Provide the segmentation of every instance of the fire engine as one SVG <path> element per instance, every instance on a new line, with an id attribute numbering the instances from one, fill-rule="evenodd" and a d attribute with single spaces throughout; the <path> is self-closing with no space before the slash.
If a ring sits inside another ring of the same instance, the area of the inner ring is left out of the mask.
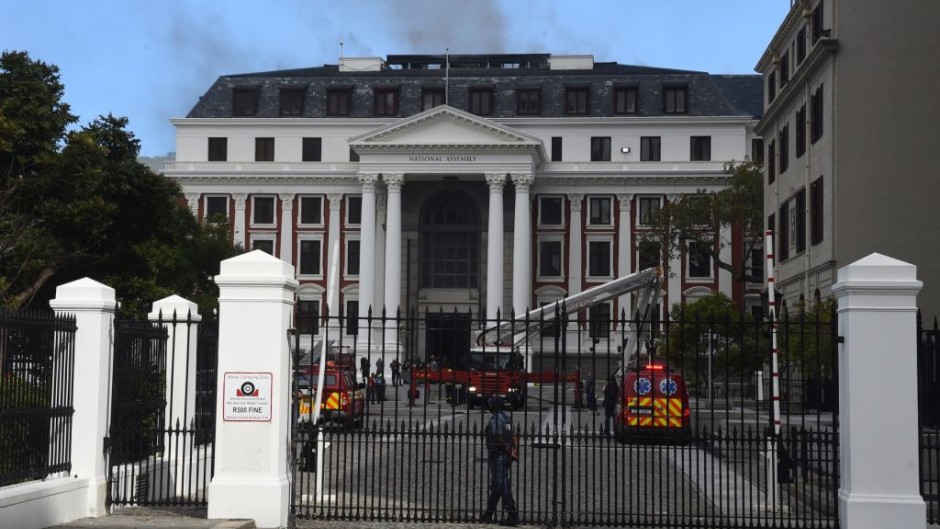
<path id="1" fill-rule="evenodd" d="M 498 323 L 480 332 L 476 340 L 477 346 L 470 350 L 471 370 L 466 374 L 468 407 L 472 408 L 474 404 L 483 402 L 495 395 L 503 396 L 514 409 L 525 405 L 527 382 L 560 382 L 552 372 L 534 373 L 525 371 L 523 351 L 533 335 L 561 316 L 575 313 L 623 294 L 640 291 L 634 318 L 630 323 L 633 328 L 625 336 L 633 336 L 638 344 L 645 343 L 644 337 L 649 331 L 650 316 L 662 282 L 662 271 L 657 268 L 651 268 L 607 282 L 540 307 L 514 320 Z M 629 352 L 626 342 L 620 346 L 625 356 L 620 368 L 628 363 Z M 575 373 L 566 377 L 567 382 L 579 376 Z"/>

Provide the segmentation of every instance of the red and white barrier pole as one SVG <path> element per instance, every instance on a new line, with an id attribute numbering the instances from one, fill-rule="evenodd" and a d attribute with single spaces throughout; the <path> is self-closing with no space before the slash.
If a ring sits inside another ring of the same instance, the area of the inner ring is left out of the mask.
<path id="1" fill-rule="evenodd" d="M 777 315 L 775 293 L 773 242 L 773 231 L 768 229 L 765 233 L 766 260 L 769 315 L 772 323 L 771 334 L 771 384 L 773 415 L 774 434 L 779 435 L 781 426 L 780 403 L 777 335 Z"/>

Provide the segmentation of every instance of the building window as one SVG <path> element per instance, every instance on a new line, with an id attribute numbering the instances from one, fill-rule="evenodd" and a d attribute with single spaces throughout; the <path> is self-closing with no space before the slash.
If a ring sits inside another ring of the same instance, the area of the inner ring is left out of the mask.
<path id="1" fill-rule="evenodd" d="M 374 116 L 395 116 L 398 112 L 398 98 L 399 90 L 396 88 L 374 88 Z"/>
<path id="2" fill-rule="evenodd" d="M 651 226 L 655 216 L 661 208 L 661 197 L 641 197 L 637 199 L 638 203 L 638 213 L 637 222 L 638 226 L 647 227 Z"/>
<path id="3" fill-rule="evenodd" d="M 811 142 L 815 143 L 823 136 L 823 85 L 819 85 L 811 97 L 811 107 L 810 126 Z"/>
<path id="4" fill-rule="evenodd" d="M 484 116 L 492 115 L 493 111 L 493 106 L 494 90 L 491 88 L 471 88 L 469 91 L 469 111 L 474 114 Z"/>
<path id="5" fill-rule="evenodd" d="M 428 202 L 421 214 L 420 250 L 421 254 L 421 284 L 423 288 L 455 288 L 466 289 L 477 288 L 480 257 L 479 213 L 475 205 L 465 194 L 458 192 L 444 192 Z"/>
<path id="6" fill-rule="evenodd" d="M 797 64 L 801 64 L 806 56 L 806 28 L 805 23 L 801 28 L 797 34 L 796 41 L 796 60 Z"/>
<path id="7" fill-rule="evenodd" d="M 661 247 L 658 242 L 649 240 L 642 240 L 638 242 L 637 263 L 637 272 L 651 268 L 660 266 L 661 260 Z"/>
<path id="8" fill-rule="evenodd" d="M 566 87 L 565 92 L 565 114 L 570 115 L 584 115 L 589 113 L 589 87 L 584 87 Z"/>
<path id="9" fill-rule="evenodd" d="M 562 161 L 562 137 L 552 137 L 551 142 L 551 161 Z"/>
<path id="10" fill-rule="evenodd" d="M 819 2 L 813 10 L 811 22 L 812 24 L 812 41 L 814 45 L 822 36 L 824 31 L 824 23 L 823 16 L 824 4 L 823 0 L 820 0 Z"/>
<path id="11" fill-rule="evenodd" d="M 762 247 L 759 248 L 753 248 L 750 252 L 748 264 L 747 274 L 755 278 L 761 278 L 756 281 L 751 281 L 757 283 L 763 283 L 764 265 L 766 257 Z"/>
<path id="12" fill-rule="evenodd" d="M 611 276 L 612 262 L 611 241 L 607 240 L 588 240 L 588 276 L 605 278 Z"/>
<path id="13" fill-rule="evenodd" d="M 763 164 L 764 158 L 764 144 L 763 139 L 757 138 L 752 139 L 751 146 L 751 158 L 753 162 L 759 164 Z"/>
<path id="14" fill-rule="evenodd" d="M 789 157 L 789 135 L 788 124 L 785 124 L 778 134 L 779 156 L 779 163 L 778 168 L 781 175 L 788 169 Z"/>
<path id="15" fill-rule="evenodd" d="M 316 137 L 306 137 L 302 139 L 302 161 L 307 162 L 318 162 L 322 161 L 322 138 Z"/>
<path id="16" fill-rule="evenodd" d="M 296 326 L 300 334 L 304 334 L 313 335 L 318 334 L 318 327 L 320 312 L 319 305 L 319 301 L 313 300 L 299 300 L 297 305 Z"/>
<path id="17" fill-rule="evenodd" d="M 611 157 L 611 153 L 610 149 L 611 145 L 611 137 L 591 137 L 591 161 L 610 161 Z"/>
<path id="18" fill-rule="evenodd" d="M 422 111 L 431 109 L 444 104 L 444 98 L 445 94 L 443 89 L 439 88 L 424 88 L 422 91 L 422 103 L 421 107 Z"/>
<path id="19" fill-rule="evenodd" d="M 790 68 L 789 51 L 782 53 L 779 63 L 780 79 L 780 86 L 781 90 L 789 82 L 790 78 Z"/>
<path id="20" fill-rule="evenodd" d="M 303 239 L 299 241 L 298 264 L 298 275 L 317 276 L 321 275 L 321 241 L 318 239 Z"/>
<path id="21" fill-rule="evenodd" d="M 686 86 L 678 87 L 665 86 L 663 89 L 664 104 L 663 109 L 664 114 L 683 114 L 687 112 L 687 100 L 688 90 Z"/>
<path id="22" fill-rule="evenodd" d="M 792 227 L 789 220 L 790 208 L 789 201 L 782 203 L 779 209 L 779 230 L 777 231 L 778 239 L 778 257 L 781 262 L 787 260 L 789 256 L 790 243 Z"/>
<path id="23" fill-rule="evenodd" d="M 323 198 L 320 196 L 301 196 L 299 199 L 300 212 L 299 210 L 298 221 L 299 225 L 323 225 Z"/>
<path id="24" fill-rule="evenodd" d="M 238 117 L 253 116 L 257 113 L 258 105 L 258 101 L 260 90 L 256 87 L 252 88 L 239 88 L 233 89 L 233 102 L 232 100 L 233 116 Z"/>
<path id="25" fill-rule="evenodd" d="M 251 248 L 253 250 L 260 250 L 270 255 L 274 256 L 274 239 L 269 236 L 265 238 L 257 238 L 252 237 Z"/>
<path id="26" fill-rule="evenodd" d="M 254 196 L 252 199 L 252 225 L 271 225 L 275 224 L 275 197 L 271 196 Z"/>
<path id="27" fill-rule="evenodd" d="M 255 138 L 255 161 L 274 161 L 274 146 L 275 148 L 274 138 L 267 137 L 269 138 Z"/>
<path id="28" fill-rule="evenodd" d="M 614 114 L 620 115 L 627 114 L 637 114 L 637 109 L 638 89 L 635 87 L 615 87 L 614 92 L 614 100 L 613 105 Z"/>
<path id="29" fill-rule="evenodd" d="M 767 150 L 767 163 L 766 163 L 768 178 L 768 185 L 775 183 L 776 173 L 776 162 L 775 158 L 776 154 L 776 144 L 774 140 L 771 140 L 768 145 Z"/>
<path id="30" fill-rule="evenodd" d="M 304 105 L 305 89 L 301 88 L 282 88 L 280 92 L 280 116 L 302 116 Z"/>
<path id="31" fill-rule="evenodd" d="M 349 152 L 349 161 L 352 162 L 359 162 L 360 160 L 360 156 L 354 149 L 350 147 Z"/>
<path id="32" fill-rule="evenodd" d="M 824 189 L 823 178 L 820 177 L 812 183 L 810 189 L 810 222 L 811 244 L 814 245 L 820 244 L 824 238 L 824 198 L 823 191 Z"/>
<path id="33" fill-rule="evenodd" d="M 348 116 L 351 112 L 351 105 L 352 89 L 327 89 L 327 116 Z"/>
<path id="34" fill-rule="evenodd" d="M 776 96 L 776 73 L 772 70 L 767 77 L 767 85 L 766 89 L 768 97 L 768 105 L 773 102 Z"/>
<path id="35" fill-rule="evenodd" d="M 541 278 L 557 278 L 563 275 L 562 261 L 563 252 L 562 247 L 562 240 L 548 239 L 543 239 L 539 241 L 538 267 L 538 276 Z"/>
<path id="36" fill-rule="evenodd" d="M 229 209 L 229 200 L 227 196 L 205 196 L 205 219 L 210 220 L 214 218 L 228 219 Z"/>
<path id="37" fill-rule="evenodd" d="M 611 203 L 612 201 L 610 197 L 589 197 L 588 202 L 589 213 L 588 218 L 588 224 L 592 226 L 609 226 L 612 224 L 611 217 Z"/>
<path id="38" fill-rule="evenodd" d="M 563 212 L 563 197 L 557 196 L 540 196 L 538 205 L 539 209 L 538 214 L 539 226 L 555 226 L 560 227 L 564 225 Z"/>
<path id="39" fill-rule="evenodd" d="M 693 241 L 688 244 L 687 257 L 687 263 L 688 277 L 693 279 L 712 278 L 712 258 L 707 246 L 708 243 L 697 241 Z"/>
<path id="40" fill-rule="evenodd" d="M 791 211 L 795 212 L 795 244 L 796 252 L 800 253 L 804 251 L 806 247 L 806 188 L 801 188 L 796 195 L 795 199 L 795 203 Z"/>
<path id="41" fill-rule="evenodd" d="M 539 115 L 541 112 L 541 89 L 517 89 L 517 107 L 516 111 L 517 115 Z"/>
<path id="42" fill-rule="evenodd" d="M 641 150 L 640 157 L 641 161 L 661 161 L 661 138 L 657 136 L 658 137 L 641 137 Z"/>
<path id="43" fill-rule="evenodd" d="M 346 244 L 345 272 L 346 276 L 358 276 L 360 272 L 360 252 L 361 244 L 359 239 L 347 239 Z"/>
<path id="44" fill-rule="evenodd" d="M 359 321 L 359 300 L 346 300 L 346 326 L 345 335 L 352 336 L 358 335 Z"/>
<path id="45" fill-rule="evenodd" d="M 711 161 L 711 140 L 710 136 L 692 136 L 690 140 L 690 159 L 693 161 Z"/>
<path id="46" fill-rule="evenodd" d="M 210 137 L 208 140 L 208 161 L 227 161 L 227 138 L 223 137 Z"/>
<path id="47" fill-rule="evenodd" d="M 806 151 L 806 107 L 805 102 L 796 113 L 795 126 L 795 154 L 797 158 L 801 157 Z"/>
<path id="48" fill-rule="evenodd" d="M 589 333 L 592 338 L 607 338 L 610 336 L 611 322 L 611 303 L 600 303 L 592 306 L 589 310 Z"/>
<path id="49" fill-rule="evenodd" d="M 362 204 L 362 196 L 349 196 L 346 200 L 346 225 L 357 225 L 361 224 Z"/>

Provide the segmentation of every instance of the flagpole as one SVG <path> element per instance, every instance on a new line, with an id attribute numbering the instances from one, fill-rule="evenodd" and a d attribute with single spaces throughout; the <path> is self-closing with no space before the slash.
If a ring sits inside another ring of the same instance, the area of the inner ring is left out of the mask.
<path id="1" fill-rule="evenodd" d="M 449 104 L 449 48 L 445 48 L 445 105 Z"/>

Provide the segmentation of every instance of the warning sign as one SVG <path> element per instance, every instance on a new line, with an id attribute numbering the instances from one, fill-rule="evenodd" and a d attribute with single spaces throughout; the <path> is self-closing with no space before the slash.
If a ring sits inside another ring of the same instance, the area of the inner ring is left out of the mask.
<path id="1" fill-rule="evenodd" d="M 224 386 L 223 421 L 259 422 L 270 422 L 272 413 L 271 409 L 272 383 L 273 377 L 271 373 L 257 372 L 226 372 L 224 378 Z"/>

